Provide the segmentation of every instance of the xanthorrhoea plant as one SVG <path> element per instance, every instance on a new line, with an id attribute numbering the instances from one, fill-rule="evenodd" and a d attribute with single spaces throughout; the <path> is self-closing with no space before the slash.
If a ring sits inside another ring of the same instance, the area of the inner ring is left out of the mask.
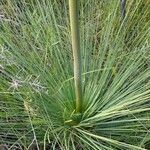
<path id="1" fill-rule="evenodd" d="M 150 72 L 149 59 L 150 33 L 149 21 L 144 17 L 148 16 L 149 4 L 142 10 L 144 15 L 138 15 L 137 11 L 144 1 L 139 1 L 134 8 L 132 4 L 136 1 L 128 1 L 127 8 L 126 25 L 124 31 L 120 25 L 120 1 L 101 1 L 93 0 L 81 1 L 80 6 L 80 30 L 81 40 L 82 66 L 82 87 L 83 91 L 82 100 L 82 119 L 78 123 L 72 123 L 72 119 L 78 119 L 74 110 L 76 110 L 75 93 L 73 70 L 73 61 L 71 48 L 70 33 L 68 10 L 68 3 L 65 1 L 61 1 L 64 5 L 60 5 L 58 1 L 43 0 L 19 1 L 14 0 L 9 2 L 9 6 L 1 2 L 4 18 L 0 25 L 0 42 L 1 46 L 0 53 L 0 72 L 1 70 L 0 83 L 0 143 L 20 144 L 27 149 L 31 143 L 35 143 L 39 148 L 40 143 L 44 144 L 44 149 L 48 143 L 51 149 L 73 150 L 77 149 L 98 150 L 112 150 L 121 149 L 142 150 L 146 149 L 146 145 L 150 140 L 149 132 L 150 128 L 150 120 L 149 116 L 150 110 Z M 126 34 L 126 47 L 121 45 Z M 134 35 L 133 25 L 136 31 Z M 134 25 L 138 24 L 139 28 Z"/>

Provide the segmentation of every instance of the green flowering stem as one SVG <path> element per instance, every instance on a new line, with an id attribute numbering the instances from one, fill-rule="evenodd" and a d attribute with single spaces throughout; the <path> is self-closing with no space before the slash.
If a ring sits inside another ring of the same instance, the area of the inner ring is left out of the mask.
<path id="1" fill-rule="evenodd" d="M 78 4 L 79 0 L 69 0 L 69 6 L 70 18 L 71 34 L 72 42 L 72 46 L 74 62 L 74 78 L 75 86 L 76 102 L 76 113 L 81 113 L 82 109 L 82 87 L 81 82 L 82 84 L 81 79 L 81 62 L 80 47 L 80 43 L 79 26 L 78 9 Z"/>

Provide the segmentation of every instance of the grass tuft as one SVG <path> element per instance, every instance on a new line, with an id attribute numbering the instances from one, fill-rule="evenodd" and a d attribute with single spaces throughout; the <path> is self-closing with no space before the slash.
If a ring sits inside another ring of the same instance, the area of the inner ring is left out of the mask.
<path id="1" fill-rule="evenodd" d="M 0 144 L 5 144 L 10 145 L 10 149 L 19 145 L 27 149 L 33 144 L 39 149 L 48 149 L 74 150 L 78 149 L 89 150 L 119 150 L 144 150 L 149 148 L 150 138 L 150 63 L 150 42 L 149 11 L 150 9 L 149 0 L 143 2 L 142 0 L 130 1 L 126 3 L 126 16 L 121 23 L 120 8 L 120 1 L 100 1 L 94 0 L 80 1 L 79 20 L 80 18 L 80 45 L 82 68 L 82 114 L 76 112 L 76 96 L 74 82 L 73 59 L 71 44 L 71 34 L 69 20 L 69 3 L 65 0 L 58 1 L 54 0 L 12 0 L 2 1 L 0 3 L 0 102 Z"/>

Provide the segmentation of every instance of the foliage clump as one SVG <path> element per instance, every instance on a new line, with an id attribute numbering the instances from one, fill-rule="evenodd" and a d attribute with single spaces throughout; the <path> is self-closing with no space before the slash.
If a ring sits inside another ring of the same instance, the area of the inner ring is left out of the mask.
<path id="1" fill-rule="evenodd" d="M 150 60 L 150 31 L 148 15 L 150 5 L 145 5 L 143 1 L 139 0 L 128 2 L 126 8 L 126 17 L 121 22 L 120 9 L 120 1 L 105 1 L 89 0 L 80 2 L 80 42 L 82 69 L 82 114 L 76 113 L 75 92 L 73 70 L 73 58 L 72 54 L 70 32 L 68 8 L 68 2 L 64 0 L 59 1 L 53 0 L 30 0 L 25 0 L 19 1 L 15 0 L 4 2 L 0 2 L 0 12 L 2 15 L 0 17 L 0 112 L 0 143 L 4 144 L 7 143 L 13 145 L 19 144 L 28 149 L 30 144 L 35 143 L 37 147 L 42 143 L 45 149 L 47 144 L 51 145 L 51 149 L 73 150 L 78 149 L 97 150 L 101 149 L 108 150 L 124 149 L 139 150 L 146 149 L 150 141 L 150 68 L 149 64 Z"/>

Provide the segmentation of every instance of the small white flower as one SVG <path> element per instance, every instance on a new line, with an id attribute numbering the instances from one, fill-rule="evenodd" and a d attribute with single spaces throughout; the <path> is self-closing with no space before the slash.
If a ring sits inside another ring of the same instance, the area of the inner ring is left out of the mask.
<path id="1" fill-rule="evenodd" d="M 43 91 L 46 87 L 42 86 L 39 80 L 39 76 L 31 82 L 29 82 L 30 86 L 36 91 L 39 92 Z"/>
<path id="2" fill-rule="evenodd" d="M 21 85 L 19 80 L 14 79 L 13 78 L 11 83 L 10 81 L 10 88 L 9 86 L 8 90 L 13 89 L 14 92 L 14 90 L 18 90 L 18 89 Z"/>

